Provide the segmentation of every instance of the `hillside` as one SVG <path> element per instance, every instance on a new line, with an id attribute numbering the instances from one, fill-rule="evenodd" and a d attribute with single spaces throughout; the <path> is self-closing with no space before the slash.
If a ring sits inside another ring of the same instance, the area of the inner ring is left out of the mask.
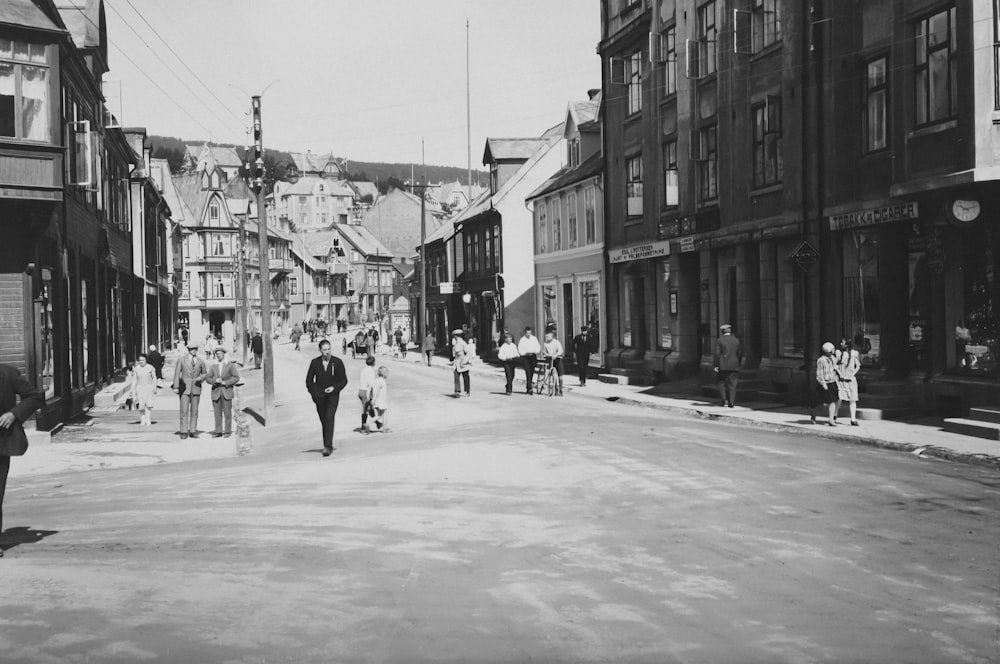
<path id="1" fill-rule="evenodd" d="M 411 169 L 417 181 L 421 181 L 426 177 L 429 182 L 452 182 L 457 180 L 465 183 L 467 170 L 463 167 L 432 165 L 423 166 L 419 164 L 370 162 L 355 161 L 346 157 L 349 180 L 368 181 L 398 185 L 410 179 Z M 154 157 L 167 159 L 173 172 L 177 172 L 181 167 L 186 145 L 203 143 L 205 141 L 195 140 L 186 141 L 175 137 L 151 135 L 147 137 L 151 145 Z M 290 159 L 287 151 L 268 148 L 267 159 L 277 161 Z M 482 171 L 473 170 L 472 177 L 474 182 L 484 183 L 488 181 L 488 174 Z M 235 148 L 239 154 L 243 155 L 243 146 L 223 143 L 219 143 L 220 146 Z"/>

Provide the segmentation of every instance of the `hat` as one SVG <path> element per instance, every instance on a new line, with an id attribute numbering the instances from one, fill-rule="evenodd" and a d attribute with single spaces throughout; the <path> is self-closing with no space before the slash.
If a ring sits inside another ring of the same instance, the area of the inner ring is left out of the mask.
<path id="1" fill-rule="evenodd" d="M 193 341 L 187 344 L 187 346 L 188 350 L 193 349 L 197 349 L 199 348 L 199 344 Z"/>
<path id="2" fill-rule="evenodd" d="M 464 335 L 464 330 L 460 329 L 456 329 L 452 331 L 452 336 L 460 335 Z"/>
<path id="3" fill-rule="evenodd" d="M 732 331 L 732 325 L 730 324 L 722 324 L 719 329 L 723 332 Z"/>
<path id="4" fill-rule="evenodd" d="M 830 342 L 825 342 L 822 346 L 822 351 L 825 353 L 833 353 L 836 347 Z"/>
<path id="5" fill-rule="evenodd" d="M 217 346 L 214 350 L 215 353 L 219 352 L 226 353 L 227 351 L 225 347 L 221 346 Z"/>

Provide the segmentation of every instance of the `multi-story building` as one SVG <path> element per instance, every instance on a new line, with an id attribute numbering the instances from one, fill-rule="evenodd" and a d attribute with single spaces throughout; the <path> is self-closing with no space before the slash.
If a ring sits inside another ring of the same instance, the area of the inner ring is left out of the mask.
<path id="1" fill-rule="evenodd" d="M 586 102 L 571 103 L 567 111 L 564 134 L 567 163 L 526 199 L 534 214 L 534 247 L 537 329 L 555 329 L 565 348 L 571 348 L 573 338 L 583 325 L 587 325 L 592 365 L 601 366 L 604 358 L 602 353 L 604 261 L 602 175 L 604 164 L 601 148 L 601 129 L 599 120 L 600 92 L 595 90 L 593 99 Z"/>
<path id="2" fill-rule="evenodd" d="M 998 133 L 992 119 L 1000 106 L 994 44 L 997 6 L 986 0 L 869 0 L 865 2 L 754 0 L 736 5 L 720 0 L 605 0 L 602 4 L 606 241 L 608 249 L 608 360 L 613 364 L 635 364 L 664 375 L 710 372 L 713 345 L 719 323 L 732 323 L 746 350 L 746 366 L 779 390 L 803 395 L 821 342 L 853 337 L 863 353 L 863 385 L 899 381 L 883 391 L 928 409 L 960 409 L 963 404 L 997 399 L 997 294 L 996 169 Z"/>
<path id="3" fill-rule="evenodd" d="M 338 159 L 331 153 L 313 153 L 309 151 L 304 153 L 288 153 L 298 172 L 304 175 L 312 175 L 335 179 L 341 179 L 346 175 L 342 160 Z"/>
<path id="4" fill-rule="evenodd" d="M 298 322 L 320 318 L 331 325 L 336 321 L 347 321 L 351 300 L 348 290 L 348 278 L 352 271 L 340 242 L 339 234 L 317 232 L 317 233 L 292 233 L 292 252 L 294 271 L 289 277 L 289 296 L 292 322 Z"/>
<path id="5" fill-rule="evenodd" d="M 355 200 L 355 192 L 345 181 L 317 175 L 305 175 L 293 183 L 276 182 L 269 200 L 279 218 L 287 221 L 291 227 L 300 232 L 325 230 L 335 223 L 345 224 L 349 223 Z"/>

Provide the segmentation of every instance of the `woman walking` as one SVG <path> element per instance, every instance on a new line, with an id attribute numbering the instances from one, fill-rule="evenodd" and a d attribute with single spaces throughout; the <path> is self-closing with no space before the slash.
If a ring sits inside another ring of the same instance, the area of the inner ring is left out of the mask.
<path id="1" fill-rule="evenodd" d="M 515 363 L 520 357 L 517 346 L 513 341 L 513 336 L 509 332 L 505 332 L 503 342 L 498 350 L 498 358 L 503 364 L 506 382 L 506 395 L 512 395 L 512 387 L 515 371 Z"/>
<path id="2" fill-rule="evenodd" d="M 841 402 L 845 401 L 849 404 L 850 422 L 851 426 L 859 426 L 857 418 L 858 384 L 856 376 L 861 366 L 860 357 L 858 351 L 854 349 L 852 341 L 842 337 L 836 359 L 838 380 L 838 396 L 837 411 L 839 412 Z"/>
<path id="3" fill-rule="evenodd" d="M 151 426 L 151 414 L 154 407 L 154 401 L 157 388 L 157 380 L 154 366 L 148 364 L 146 354 L 140 354 L 133 371 L 133 383 L 132 387 L 133 401 L 141 414 L 140 425 Z"/>
<path id="4" fill-rule="evenodd" d="M 375 421 L 377 429 L 382 433 L 390 433 L 391 429 L 387 425 L 388 395 L 387 379 L 388 375 L 388 369 L 384 366 L 379 366 L 372 390 L 372 403 L 375 413 Z"/>

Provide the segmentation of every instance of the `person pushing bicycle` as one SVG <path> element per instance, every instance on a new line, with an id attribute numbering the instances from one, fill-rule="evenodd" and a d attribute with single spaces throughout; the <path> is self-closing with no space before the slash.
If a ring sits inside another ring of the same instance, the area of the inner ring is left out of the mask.
<path id="1" fill-rule="evenodd" d="M 545 332 L 544 341 L 542 345 L 542 358 L 551 359 L 553 366 L 556 372 L 558 381 L 556 391 L 557 396 L 563 396 L 563 365 L 564 349 L 560 341 L 555 338 L 555 332 L 550 330 Z"/>

